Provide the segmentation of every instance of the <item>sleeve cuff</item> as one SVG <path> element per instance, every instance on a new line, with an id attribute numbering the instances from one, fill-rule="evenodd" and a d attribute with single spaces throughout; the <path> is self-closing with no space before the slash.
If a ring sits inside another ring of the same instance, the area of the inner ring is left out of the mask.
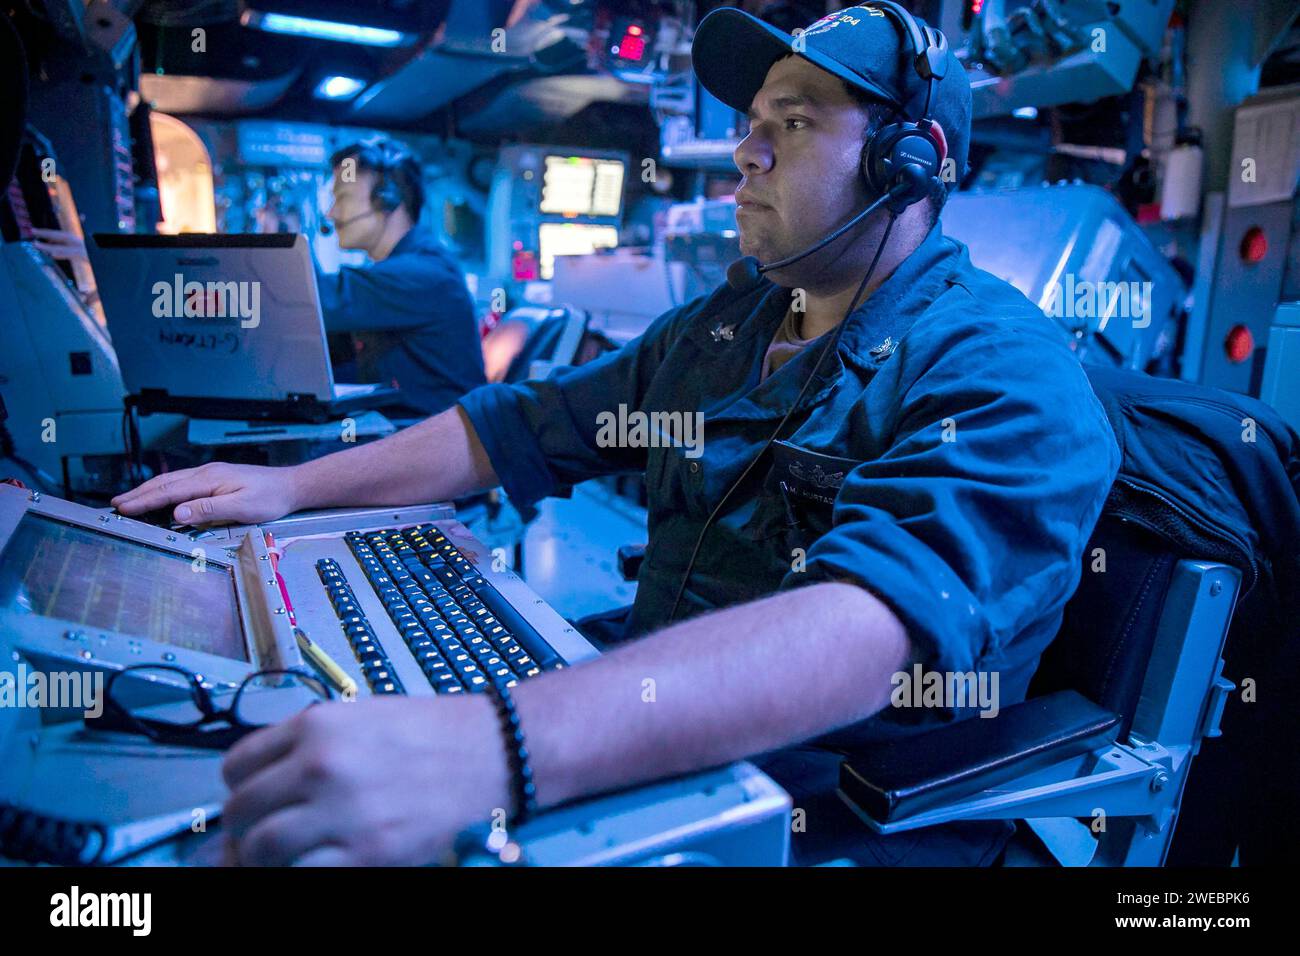
<path id="1" fill-rule="evenodd" d="M 888 555 L 880 554 L 873 560 L 862 560 L 863 555 L 842 553 L 839 549 L 824 548 L 819 555 L 810 551 L 805 571 L 787 573 L 782 588 L 790 588 L 828 581 L 852 583 L 864 588 L 889 608 L 905 629 L 913 650 L 909 663 L 921 663 L 926 670 L 964 673 L 975 669 L 987 646 L 984 617 L 968 601 L 968 592 L 948 569 L 916 560 L 912 569 L 907 561 L 891 560 Z M 919 584 L 921 580 L 946 580 L 948 585 L 937 602 L 932 590 Z M 930 574 L 916 574 L 923 567 Z"/>
<path id="2" fill-rule="evenodd" d="M 554 492 L 556 484 L 537 441 L 520 409 L 515 390 L 502 382 L 478 387 L 461 398 L 459 403 L 469 418 L 507 495 L 515 505 L 527 507 Z"/>

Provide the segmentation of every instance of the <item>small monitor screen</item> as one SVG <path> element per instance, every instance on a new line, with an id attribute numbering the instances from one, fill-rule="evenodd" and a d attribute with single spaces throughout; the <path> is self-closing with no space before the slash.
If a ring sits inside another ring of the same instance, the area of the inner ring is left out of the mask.
<path id="1" fill-rule="evenodd" d="M 0 612 L 27 614 L 91 628 L 110 630 L 227 658 L 248 661 L 232 568 L 226 565 L 177 554 L 28 512 L 20 521 L 0 559 Z"/>
<path id="2" fill-rule="evenodd" d="M 540 213 L 551 215 L 617 217 L 620 213 L 625 165 L 621 160 L 571 156 L 547 155 L 545 159 L 545 168 Z"/>
<path id="3" fill-rule="evenodd" d="M 540 278 L 548 280 L 553 277 L 555 255 L 588 255 L 600 248 L 612 248 L 618 246 L 618 230 L 612 226 L 571 223 L 542 223 L 539 227 Z"/>

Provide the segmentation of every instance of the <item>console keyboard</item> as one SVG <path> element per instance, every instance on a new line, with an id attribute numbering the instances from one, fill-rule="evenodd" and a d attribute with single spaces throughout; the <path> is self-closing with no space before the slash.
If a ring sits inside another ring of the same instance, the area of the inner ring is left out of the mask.
<path id="1" fill-rule="evenodd" d="M 398 632 L 436 693 L 443 694 L 484 691 L 492 680 L 509 686 L 547 670 L 564 667 L 557 654 L 522 616 L 434 524 L 426 524 L 400 529 L 348 533 L 344 539 Z M 321 559 L 315 565 L 367 681 L 375 694 L 406 693 L 337 560 Z"/>

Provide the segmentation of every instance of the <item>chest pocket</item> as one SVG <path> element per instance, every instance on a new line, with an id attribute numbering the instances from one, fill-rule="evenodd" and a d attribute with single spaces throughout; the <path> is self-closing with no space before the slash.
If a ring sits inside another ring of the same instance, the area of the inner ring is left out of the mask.
<path id="1" fill-rule="evenodd" d="M 860 464 L 859 460 L 828 455 L 806 449 L 786 441 L 776 441 L 772 447 L 772 464 L 765 479 L 757 506 L 745 529 L 747 536 L 762 541 L 782 534 L 786 548 L 806 548 L 830 529 L 834 501 L 847 475 Z"/>

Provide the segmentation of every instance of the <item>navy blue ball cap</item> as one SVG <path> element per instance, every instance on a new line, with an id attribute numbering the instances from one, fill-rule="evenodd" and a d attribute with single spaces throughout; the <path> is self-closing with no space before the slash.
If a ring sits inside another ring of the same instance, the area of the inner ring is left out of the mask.
<path id="1" fill-rule="evenodd" d="M 915 65 L 916 53 L 900 22 L 869 4 L 845 8 L 821 18 L 796 35 L 788 34 L 735 7 L 716 8 L 699 23 L 692 46 L 692 65 L 702 86 L 718 100 L 742 113 L 747 111 L 775 61 L 794 53 L 857 88 L 901 109 L 901 118 L 916 120 L 921 116 L 929 84 L 918 75 Z M 971 118 L 971 94 L 967 72 L 949 48 L 943 78 L 935 80 L 928 113 L 945 131 L 949 157 L 955 161 L 958 181 L 966 170 Z M 924 29 L 925 20 L 915 17 L 918 26 Z"/>

